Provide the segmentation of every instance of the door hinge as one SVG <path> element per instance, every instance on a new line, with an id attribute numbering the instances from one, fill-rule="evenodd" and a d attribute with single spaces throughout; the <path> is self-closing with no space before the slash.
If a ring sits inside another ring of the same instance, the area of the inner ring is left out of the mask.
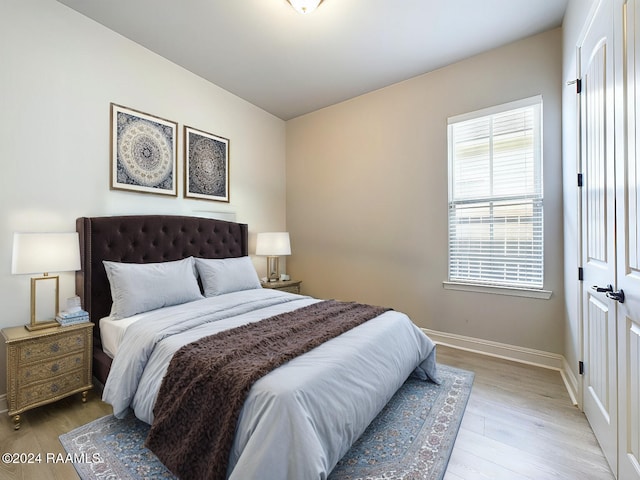
<path id="1" fill-rule="evenodd" d="M 584 375 L 584 363 L 583 361 L 579 361 L 579 373 L 580 375 Z"/>
<path id="2" fill-rule="evenodd" d="M 578 279 L 579 281 L 583 281 L 584 279 L 584 272 L 583 267 L 579 267 L 578 270 Z"/>
<path id="3" fill-rule="evenodd" d="M 583 175 L 582 173 L 578 173 L 577 176 L 577 183 L 578 187 L 583 187 Z"/>
<path id="4" fill-rule="evenodd" d="M 574 80 L 567 82 L 567 86 L 568 85 L 576 84 L 576 94 L 580 94 L 582 91 L 582 86 L 581 79 L 577 79 L 575 80 Z"/>

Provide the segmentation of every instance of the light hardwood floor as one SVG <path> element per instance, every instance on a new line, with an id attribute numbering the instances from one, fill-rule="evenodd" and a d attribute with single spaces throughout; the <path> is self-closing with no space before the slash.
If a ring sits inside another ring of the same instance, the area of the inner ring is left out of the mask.
<path id="1" fill-rule="evenodd" d="M 544 480 L 548 479 L 577 480 L 613 480 L 612 475 L 583 414 L 572 405 L 558 372 L 543 369 L 438 346 L 438 362 L 476 372 L 474 385 L 444 480 Z M 44 463 L 36 465 L 6 465 L 0 461 L 0 479 L 72 480 L 79 478 L 71 464 L 46 464 L 46 453 L 65 454 L 57 436 L 111 412 L 111 408 L 102 402 L 96 392 L 91 392 L 87 403 L 82 405 L 79 395 L 24 413 L 21 430 L 14 431 L 11 419 L 6 415 L 0 416 L 0 453 L 10 452 L 42 454 Z"/>
<path id="2" fill-rule="evenodd" d="M 474 384 L 444 480 L 551 480 L 614 480 L 613 476 L 583 413 L 572 404 L 559 372 L 462 351 L 438 345 L 437 356 L 439 362 L 475 372 Z"/>
<path id="3" fill-rule="evenodd" d="M 67 454 L 57 438 L 62 434 L 72 430 L 93 420 L 112 413 L 111 407 L 100 400 L 99 394 L 93 390 L 89 392 L 87 403 L 82 404 L 80 394 L 69 397 L 55 403 L 27 411 L 21 416 L 22 422 L 20 430 L 14 432 L 12 419 L 6 413 L 0 416 L 0 453 L 29 453 L 41 455 L 41 462 L 29 464 L 6 464 L 0 460 L 0 479 L 15 480 L 75 480 L 79 479 L 72 464 L 68 463 L 47 463 L 47 455 Z"/>

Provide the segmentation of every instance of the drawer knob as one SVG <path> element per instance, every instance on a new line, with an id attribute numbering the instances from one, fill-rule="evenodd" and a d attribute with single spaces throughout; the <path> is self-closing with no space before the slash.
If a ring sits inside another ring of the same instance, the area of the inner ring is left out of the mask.
<path id="1" fill-rule="evenodd" d="M 54 373 L 58 371 L 59 370 L 59 366 L 56 362 L 56 364 L 53 364 L 51 368 L 51 372 L 55 372 Z"/>
<path id="2" fill-rule="evenodd" d="M 57 343 L 53 343 L 50 348 L 52 352 L 58 352 L 60 349 L 59 344 Z"/>
<path id="3" fill-rule="evenodd" d="M 51 387 L 51 391 L 52 393 L 56 393 L 59 389 L 58 385 L 56 384 L 52 384 Z"/>

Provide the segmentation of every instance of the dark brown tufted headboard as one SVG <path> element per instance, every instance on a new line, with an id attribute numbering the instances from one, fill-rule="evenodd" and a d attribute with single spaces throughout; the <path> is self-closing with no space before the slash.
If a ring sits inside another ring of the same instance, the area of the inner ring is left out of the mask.
<path id="1" fill-rule="evenodd" d="M 76 220 L 76 228 L 79 234 L 82 268 L 76 275 L 76 293 L 81 297 L 83 308 L 88 311 L 91 319 L 94 323 L 94 351 L 101 353 L 101 343 L 99 330 L 99 319 L 109 315 L 111 308 L 111 293 L 102 260 L 132 263 L 148 263 L 177 260 L 191 256 L 205 258 L 222 258 L 248 256 L 248 225 L 198 217 L 159 215 L 144 215 L 137 216 L 83 217 Z M 94 374 L 99 366 L 94 357 Z M 97 377 L 104 383 L 100 373 Z"/>

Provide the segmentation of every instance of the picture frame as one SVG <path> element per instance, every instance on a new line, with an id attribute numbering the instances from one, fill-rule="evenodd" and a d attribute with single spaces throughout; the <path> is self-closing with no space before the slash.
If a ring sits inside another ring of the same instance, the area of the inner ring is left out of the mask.
<path id="1" fill-rule="evenodd" d="M 203 199 L 229 203 L 230 199 L 229 182 L 229 139 L 184 125 L 184 197 L 189 198 Z"/>
<path id="2" fill-rule="evenodd" d="M 111 189 L 123 190 L 172 196 L 177 196 L 177 131 L 178 127 L 177 123 L 169 120 L 113 103 L 111 103 L 110 134 L 110 146 L 111 172 L 110 177 Z"/>

